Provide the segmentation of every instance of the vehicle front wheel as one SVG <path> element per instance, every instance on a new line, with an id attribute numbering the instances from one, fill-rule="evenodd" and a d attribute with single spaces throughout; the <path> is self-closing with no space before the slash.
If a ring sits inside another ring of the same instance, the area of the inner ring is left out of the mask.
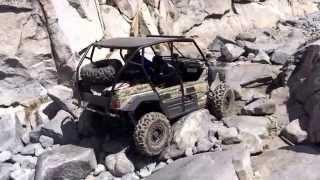
<path id="1" fill-rule="evenodd" d="M 157 112 L 150 112 L 145 114 L 139 119 L 139 120 L 135 128 L 134 135 L 134 140 L 136 148 L 143 154 L 148 156 L 152 156 L 160 154 L 164 149 L 167 145 L 170 139 L 171 135 L 171 127 L 169 121 L 164 114 Z"/>
<path id="2" fill-rule="evenodd" d="M 223 83 L 222 83 L 209 92 L 208 97 L 208 101 L 207 105 L 209 110 L 216 118 L 221 119 L 221 118 L 232 114 L 234 110 L 235 99 L 235 95 L 233 90 L 230 87 Z"/>

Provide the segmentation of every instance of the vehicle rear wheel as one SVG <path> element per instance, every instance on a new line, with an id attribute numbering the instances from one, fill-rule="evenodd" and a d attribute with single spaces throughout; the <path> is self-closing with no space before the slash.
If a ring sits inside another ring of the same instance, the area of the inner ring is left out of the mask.
<path id="1" fill-rule="evenodd" d="M 219 84 L 215 89 L 210 91 L 208 97 L 208 108 L 209 110 L 216 118 L 221 119 L 221 118 L 226 116 L 232 114 L 232 113 L 234 109 L 235 100 L 235 96 L 234 92 L 230 87 L 223 83 L 221 84 Z"/>
<path id="2" fill-rule="evenodd" d="M 167 145 L 170 139 L 171 135 L 171 127 L 169 121 L 164 114 L 157 112 L 149 112 L 151 113 L 147 113 L 141 117 L 137 124 L 135 128 L 134 135 L 134 141 L 137 149 L 143 154 L 148 156 L 152 156 L 160 154 L 164 149 Z"/>
<path id="3" fill-rule="evenodd" d="M 111 59 L 107 60 L 104 60 L 93 63 L 88 64 L 82 67 L 80 73 L 82 80 L 92 83 L 97 84 L 106 84 L 111 83 L 115 76 L 122 66 L 121 62 L 119 60 L 115 59 Z"/>

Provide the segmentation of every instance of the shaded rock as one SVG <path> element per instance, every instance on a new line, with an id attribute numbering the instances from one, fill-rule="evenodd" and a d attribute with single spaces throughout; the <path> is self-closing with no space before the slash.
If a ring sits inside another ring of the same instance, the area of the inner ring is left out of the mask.
<path id="1" fill-rule="evenodd" d="M 74 117 L 78 117 L 77 112 L 78 107 L 77 106 L 73 104 L 73 98 L 72 100 L 73 94 L 73 93 L 72 89 L 69 88 L 62 85 L 59 85 L 49 88 L 47 93 L 50 98 L 56 103 L 59 108 L 69 113 Z"/>
<path id="2" fill-rule="evenodd" d="M 35 168 L 37 162 L 37 158 L 32 156 L 25 156 L 18 154 L 17 155 L 13 155 L 12 157 L 12 161 L 15 163 L 19 163 L 22 168 L 33 169 Z"/>
<path id="3" fill-rule="evenodd" d="M 41 134 L 50 137 L 54 139 L 54 143 L 59 144 L 74 144 L 78 143 L 79 139 L 77 130 L 77 126 L 70 114 L 62 110 L 57 113 L 57 114 L 50 122 L 44 125 L 41 129 Z"/>
<path id="4" fill-rule="evenodd" d="M 0 153 L 0 163 L 6 162 L 7 161 L 11 159 L 12 155 L 13 154 L 9 151 L 3 151 L 1 152 Z"/>
<path id="5" fill-rule="evenodd" d="M 18 169 L 10 173 L 10 179 L 15 180 L 32 180 L 34 179 L 35 171 L 34 169 Z"/>
<path id="6" fill-rule="evenodd" d="M 281 135 L 283 136 L 290 141 L 296 144 L 303 143 L 308 137 L 308 132 L 307 134 L 306 130 L 302 129 L 300 123 L 299 119 L 297 119 L 291 122 L 281 131 Z"/>
<path id="7" fill-rule="evenodd" d="M 200 154 L 189 157 L 183 158 L 173 162 L 146 178 L 148 180 L 158 180 L 162 179 L 173 180 L 190 180 L 194 179 L 203 180 L 214 180 L 218 179 L 231 180 L 237 180 L 238 178 L 235 172 L 232 162 L 232 151 L 226 151 L 224 152 L 217 152 Z"/>
<path id="8" fill-rule="evenodd" d="M 22 126 L 14 116 L 14 109 L 12 108 L 0 108 L 0 130 L 1 128 L 0 135 L 0 151 L 8 150 L 13 152 L 17 152 L 23 146 L 20 137 L 22 134 Z"/>
<path id="9" fill-rule="evenodd" d="M 54 139 L 50 137 L 42 135 L 41 135 L 39 139 L 39 141 L 42 146 L 42 147 L 47 148 L 53 146 L 54 142 Z"/>
<path id="10" fill-rule="evenodd" d="M 256 38 L 255 34 L 248 32 L 243 32 L 245 33 L 241 33 L 237 35 L 235 39 L 238 40 L 253 42 L 257 39 Z"/>
<path id="11" fill-rule="evenodd" d="M 230 62 L 234 61 L 242 55 L 245 51 L 244 49 L 234 44 L 228 43 L 229 44 L 224 44 L 226 45 L 222 47 L 221 52 L 223 56 L 222 60 L 227 61 L 225 62 Z"/>
<path id="12" fill-rule="evenodd" d="M 130 143 L 128 139 L 128 137 L 119 137 L 110 139 L 110 138 L 111 137 L 107 136 L 104 141 L 103 146 L 102 144 L 103 151 L 109 154 L 114 154 L 119 152 L 128 147 L 129 147 Z"/>
<path id="13" fill-rule="evenodd" d="M 201 110 L 197 111 L 196 111 L 189 114 L 183 117 L 177 122 L 173 125 L 172 130 L 173 128 L 173 143 L 177 145 L 179 149 L 184 150 L 189 147 L 193 147 L 197 141 L 208 136 L 208 133 L 211 127 L 213 127 L 213 123 L 212 122 L 215 118 L 210 114 L 208 110 L 204 109 Z"/>
<path id="14" fill-rule="evenodd" d="M 286 63 L 286 62 L 290 60 L 290 55 L 289 55 L 284 52 L 279 51 L 275 51 L 272 55 L 271 58 L 271 62 L 274 64 L 278 65 L 282 65 Z"/>
<path id="15" fill-rule="evenodd" d="M 270 115 L 274 113 L 275 113 L 276 109 L 276 105 L 273 103 L 265 99 L 259 99 L 245 106 L 242 110 L 242 114 L 247 115 L 255 115 L 259 116 Z"/>
<path id="16" fill-rule="evenodd" d="M 79 147 L 72 145 L 64 145 L 66 146 L 61 146 L 51 151 L 48 151 L 40 156 L 37 164 L 36 171 L 35 180 L 39 180 L 46 179 L 44 180 L 59 179 L 78 179 L 85 178 L 92 170 L 96 168 L 97 164 L 95 156 L 93 150 L 86 148 Z"/>
<path id="17" fill-rule="evenodd" d="M 131 161 L 127 158 L 126 154 L 122 152 L 119 153 L 110 155 L 106 157 L 105 162 L 106 167 L 114 176 L 121 177 L 124 175 L 134 172 L 135 168 Z"/>
<path id="18" fill-rule="evenodd" d="M 303 179 L 314 180 L 318 179 L 319 175 L 319 171 L 317 171 L 319 164 L 319 148 L 311 146 L 289 146 L 278 149 L 264 152 L 261 156 L 256 156 L 251 160 L 253 160 L 252 164 L 256 172 L 259 172 L 261 178 L 265 180 L 284 179 L 284 180 L 295 179 Z"/>
<path id="19" fill-rule="evenodd" d="M 262 138 L 264 138 L 268 137 L 269 134 L 268 129 L 270 124 L 268 118 L 264 117 L 246 116 L 233 116 L 229 117 L 223 118 L 223 122 L 229 127 L 233 127 L 237 128 L 240 132 L 247 132 L 258 136 Z"/>
<path id="20" fill-rule="evenodd" d="M 31 144 L 32 143 L 38 143 L 39 141 L 40 135 L 41 137 L 41 133 L 40 130 L 41 132 L 41 127 L 37 127 L 39 128 L 32 130 L 29 134 Z"/>
<path id="21" fill-rule="evenodd" d="M 236 144 L 241 142 L 241 140 L 238 133 L 237 129 L 234 127 L 230 127 L 232 128 L 223 128 L 219 129 L 217 135 L 218 133 L 218 137 L 220 141 L 221 140 L 223 144 Z"/>

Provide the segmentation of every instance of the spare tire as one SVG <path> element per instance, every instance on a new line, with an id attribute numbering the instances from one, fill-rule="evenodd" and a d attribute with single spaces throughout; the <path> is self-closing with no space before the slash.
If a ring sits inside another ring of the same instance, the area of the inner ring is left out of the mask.
<path id="1" fill-rule="evenodd" d="M 84 81 L 96 84 L 110 84 L 115 77 L 116 73 L 121 69 L 122 65 L 122 64 L 119 60 L 115 59 L 110 59 L 106 60 L 103 60 L 88 64 L 82 67 L 80 73 L 81 79 Z"/>

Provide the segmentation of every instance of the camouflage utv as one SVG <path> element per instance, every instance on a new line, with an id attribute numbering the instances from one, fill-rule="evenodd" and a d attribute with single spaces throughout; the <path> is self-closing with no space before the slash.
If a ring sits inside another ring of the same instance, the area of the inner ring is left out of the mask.
<path id="1" fill-rule="evenodd" d="M 180 117 L 201 108 L 208 108 L 211 113 L 218 118 L 222 117 L 231 112 L 234 101 L 234 92 L 227 86 L 219 80 L 219 76 L 214 67 L 209 65 L 204 55 L 194 40 L 190 38 L 170 36 L 150 36 L 146 37 L 114 38 L 100 41 L 92 44 L 85 53 L 78 66 L 76 76 L 76 86 L 81 104 L 88 110 L 109 117 L 129 120 L 134 127 L 133 136 L 136 148 L 145 155 L 152 156 L 160 154 L 170 140 L 171 134 L 171 122 Z M 83 63 L 86 59 L 90 61 L 87 64 Z"/>

